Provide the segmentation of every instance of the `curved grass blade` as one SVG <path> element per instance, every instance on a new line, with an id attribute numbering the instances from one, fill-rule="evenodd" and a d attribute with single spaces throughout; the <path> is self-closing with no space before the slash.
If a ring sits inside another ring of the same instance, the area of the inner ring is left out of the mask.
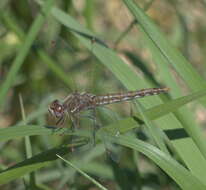
<path id="1" fill-rule="evenodd" d="M 117 137 L 110 135 L 107 134 L 110 139 L 114 142 L 123 146 L 125 146 L 137 151 L 138 151 L 145 155 L 152 160 L 161 168 L 171 177 L 175 180 L 178 185 L 183 189 L 192 190 L 197 188 L 198 190 L 202 189 L 202 190 L 206 188 L 205 184 L 204 184 L 191 173 L 176 161 L 171 157 L 153 146 L 140 140 L 138 140 L 130 136 L 126 136 L 120 135 Z M 99 133 L 104 133 L 104 130 Z"/>
<path id="2" fill-rule="evenodd" d="M 85 144 L 85 140 L 84 142 L 81 142 L 67 146 L 63 146 L 61 147 L 55 148 L 48 150 L 30 158 L 23 161 L 5 170 L 0 172 L 0 184 L 4 184 L 9 182 L 31 172 L 41 168 L 47 166 L 57 159 L 57 158 L 56 154 L 60 155 L 64 156 L 63 155 L 67 154 L 72 150 L 68 148 L 71 147 L 76 147 L 81 146 Z"/>
<path id="3" fill-rule="evenodd" d="M 163 34 L 148 17 L 133 1 L 129 0 L 123 0 L 126 5 L 131 12 L 138 21 L 139 25 L 141 26 L 144 31 L 153 42 L 165 58 L 169 64 L 171 64 L 190 88 L 194 91 L 200 90 L 206 87 L 204 80 L 197 72 L 193 67 L 185 58 L 181 53 L 170 45 L 169 41 L 165 38 Z"/>
<path id="4" fill-rule="evenodd" d="M 188 171 L 181 166 L 175 161 L 167 155 L 166 155 L 162 152 L 156 148 L 141 141 L 135 139 L 131 139 L 127 137 L 120 135 L 117 137 L 113 136 L 111 137 L 107 132 L 107 138 L 112 138 L 111 141 L 120 144 L 124 146 L 127 146 L 135 150 L 137 150 L 143 153 L 148 156 L 148 157 L 154 161 L 164 170 L 182 187 L 189 187 L 185 184 L 184 178 L 188 179 L 187 183 L 187 185 L 189 180 L 189 185 L 195 185 L 192 187 L 198 187 L 198 189 L 204 189 L 200 186 L 202 186 L 201 181 L 200 183 L 198 182 L 199 185 L 196 184 L 196 178 L 192 175 L 192 180 L 190 179 L 191 175 Z M 14 173 L 18 172 L 18 175 L 24 175 L 25 173 L 33 171 L 41 167 L 45 164 L 47 165 L 47 161 L 43 163 L 39 163 L 36 165 L 30 165 L 27 167 L 21 167 L 18 171 L 14 172 Z M 12 176 L 14 171 L 10 171 L 9 173 L 5 174 L 6 173 L 0 174 L 0 179 L 3 179 L 2 183 L 7 181 L 4 181 L 8 179 L 7 177 Z M 105 128 L 102 128 L 97 132 L 98 138 L 99 136 L 98 134 Z M 48 156 L 47 159 L 51 160 L 51 156 Z M 81 135 L 81 133 L 77 131 L 77 134 Z M 42 159 L 42 155 L 38 157 Z M 18 128 L 25 128 L 23 127 L 15 127 Z M 39 126 L 35 128 L 39 129 Z M 175 176 L 175 172 L 176 174 L 178 176 Z M 26 128 L 28 129 L 27 125 Z M 50 129 L 49 132 L 51 132 Z M 6 177 L 3 176 L 6 175 Z M 101 136 L 102 134 L 99 135 Z M 67 149 L 68 151 L 68 146 Z M 186 188 L 189 189 L 191 188 Z"/>
<path id="5" fill-rule="evenodd" d="M 152 108 L 145 110 L 145 112 L 144 112 L 149 119 L 153 120 L 163 116 L 171 112 L 174 112 L 182 106 L 186 105 L 186 104 L 199 99 L 206 95 L 206 89 L 204 89 L 190 94 L 190 95 L 185 96 L 175 99 L 174 99 L 163 104 L 158 105 Z M 137 114 L 140 119 L 142 117 L 138 114 Z"/>
<path id="6" fill-rule="evenodd" d="M 163 140 L 162 136 L 159 135 L 157 130 L 159 129 L 155 128 L 154 128 L 151 122 L 146 115 L 145 113 L 144 115 L 144 110 L 141 104 L 137 101 L 134 103 L 136 103 L 135 106 L 136 104 L 136 109 L 140 111 L 140 114 L 147 127 L 147 128 L 150 132 L 151 136 L 152 134 L 152 139 L 161 150 L 165 153 L 169 155 L 169 152 Z"/>
<path id="7" fill-rule="evenodd" d="M 203 79 L 193 67 L 184 57 L 181 53 L 171 46 L 168 40 L 164 37 L 163 33 L 159 30 L 148 16 L 132 1 L 128 0 L 124 0 L 124 2 L 128 8 L 134 16 L 138 21 L 140 25 L 144 32 L 147 36 L 153 43 L 159 51 L 166 61 L 165 62 L 168 66 L 171 65 L 178 73 L 189 87 L 194 91 L 205 89 L 206 85 Z M 175 115 L 187 132 L 192 138 L 197 145 L 199 150 L 200 150 L 202 155 L 206 158 L 206 146 L 205 139 L 203 138 L 201 130 L 196 126 L 195 122 L 191 118 L 191 114 L 185 114 L 180 112 Z M 203 98 L 201 102 L 205 105 L 205 98 Z M 171 125 L 168 129 L 172 129 Z M 182 127 L 177 125 L 180 129 Z"/>

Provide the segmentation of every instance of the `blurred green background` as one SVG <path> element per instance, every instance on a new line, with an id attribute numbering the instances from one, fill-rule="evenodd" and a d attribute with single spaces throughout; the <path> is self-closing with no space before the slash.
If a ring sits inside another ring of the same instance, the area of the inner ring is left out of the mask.
<path id="1" fill-rule="evenodd" d="M 152 87 L 168 86 L 173 87 L 166 83 L 160 72 L 159 67 L 154 62 L 154 58 L 138 26 L 138 21 L 136 22 L 123 1 L 116 0 L 104 1 L 84 0 L 69 1 L 63 0 L 57 1 L 52 4 L 71 16 L 82 25 L 86 27 L 95 34 L 95 37 L 81 35 L 88 40 L 87 47 L 74 35 L 72 30 L 64 25 L 51 13 L 42 10 L 42 5 L 40 1 L 26 0 L 17 1 L 1 0 L 0 5 L 0 99 L 0 128 L 5 129 L 16 125 L 31 124 L 41 126 L 55 126 L 55 120 L 47 113 L 48 105 L 55 99 L 63 100 L 69 93 L 76 91 L 86 91 L 96 94 L 103 94 L 126 91 L 125 84 L 113 74 L 112 69 L 110 70 L 95 57 L 95 49 L 97 44 L 103 44 L 114 50 L 127 66 L 139 76 L 139 80 L 144 80 Z M 164 190 L 179 189 L 178 185 L 161 169 L 154 164 L 150 159 L 127 148 L 113 147 L 118 154 L 118 162 L 114 162 L 105 151 L 105 143 L 98 140 L 97 145 L 83 151 L 75 150 L 68 159 L 73 160 L 85 172 L 101 183 L 107 189 L 141 189 L 146 190 L 159 189 Z M 151 1 L 137 0 L 136 3 L 142 8 L 146 10 L 149 16 L 161 30 L 172 45 L 177 48 L 196 70 L 204 82 L 206 76 L 205 55 L 205 36 L 206 24 L 205 19 L 206 1 L 179 1 L 175 0 L 169 1 Z M 99 189 L 91 181 L 82 176 L 75 170 L 60 161 L 57 161 L 24 178 L 13 180 L 3 185 L 2 189 L 94 189 Z M 70 136 L 58 135 L 37 135 L 30 137 L 1 141 L 1 167 L 2 171 L 10 166 L 22 161 L 27 158 L 54 147 L 70 142 Z M 135 112 L 131 103 L 123 103 L 110 106 L 106 109 L 98 110 L 98 121 L 103 126 L 113 123 L 118 119 L 129 118 Z M 204 126 L 206 122 L 204 103 L 191 103 L 187 108 L 192 113 L 194 122 L 204 131 Z M 179 95 L 173 93 L 170 97 L 177 98 L 190 93 L 190 88 L 174 68 L 169 67 L 177 86 L 181 89 Z M 36 33 L 31 38 L 31 43 L 23 53 L 23 49 L 32 25 L 37 19 L 41 15 Z M 140 128 L 129 132 L 146 141 L 152 142 L 151 137 L 147 135 L 147 130 Z M 87 119 L 82 119 L 81 124 L 90 132 L 92 123 Z M 183 162 L 174 150 L 170 146 L 171 155 L 179 161 Z M 162 96 L 162 100 L 169 100 L 169 96 Z M 20 95 L 23 101 L 23 109 L 20 104 Z M 70 124 L 66 122 L 63 127 L 69 128 Z M 22 111 L 25 112 L 26 117 L 23 121 Z M 22 61 L 18 58 L 22 50 Z M 15 59 L 18 66 L 14 67 Z M 135 90 L 131 87 L 127 86 L 131 90 Z M 171 89 L 171 93 L 176 90 Z M 146 109 L 151 105 L 145 106 Z M 139 125 L 143 124 L 141 120 Z"/>

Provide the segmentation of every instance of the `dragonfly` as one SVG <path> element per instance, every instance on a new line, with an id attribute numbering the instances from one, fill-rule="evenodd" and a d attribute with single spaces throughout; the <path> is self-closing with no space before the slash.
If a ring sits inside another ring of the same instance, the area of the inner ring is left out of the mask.
<path id="1" fill-rule="evenodd" d="M 88 110 L 93 110 L 93 113 L 95 113 L 96 108 L 100 106 L 104 106 L 110 104 L 121 102 L 129 101 L 138 98 L 142 98 L 146 96 L 159 95 L 157 94 L 163 93 L 167 93 L 169 89 L 170 88 L 164 87 L 162 88 L 151 88 L 125 92 L 117 93 L 113 93 L 102 95 L 97 95 L 85 92 L 79 93 L 80 92 L 75 92 L 70 94 L 62 101 L 61 101 L 57 99 L 52 102 L 49 107 L 49 111 L 57 120 L 56 125 L 61 124 L 63 124 L 66 118 L 66 116 L 70 117 L 74 127 L 75 128 L 78 122 L 78 118 L 79 118 L 81 112 Z"/>
<path id="2" fill-rule="evenodd" d="M 80 127 L 80 119 L 83 117 L 82 112 L 90 110 L 92 115 L 89 115 L 89 119 L 91 119 L 93 123 L 92 125 L 91 138 L 88 139 L 88 147 L 87 148 L 84 146 L 87 150 L 90 149 L 96 145 L 96 134 L 97 130 L 102 126 L 97 122 L 96 111 L 98 107 L 103 107 L 110 104 L 121 102 L 131 101 L 137 98 L 142 98 L 146 96 L 150 96 L 168 92 L 169 88 L 165 87 L 160 88 L 150 88 L 132 91 L 121 92 L 117 93 L 112 93 L 100 95 L 93 94 L 88 92 L 83 92 L 75 91 L 67 96 L 62 100 L 57 99 L 53 100 L 49 106 L 48 110 L 52 116 L 56 119 L 56 123 L 57 127 L 61 128 L 67 118 L 71 121 L 71 130 L 73 131 Z M 119 161 L 119 154 L 115 153 L 120 149 L 117 149 L 116 144 L 106 138 L 108 136 L 102 133 L 100 139 L 105 149 L 107 157 L 114 161 L 118 163 Z M 118 129 L 115 129 L 115 136 L 118 136 L 120 133 Z M 76 136 L 71 136 L 72 143 L 75 137 Z M 74 152 L 74 149 L 71 150 Z"/>

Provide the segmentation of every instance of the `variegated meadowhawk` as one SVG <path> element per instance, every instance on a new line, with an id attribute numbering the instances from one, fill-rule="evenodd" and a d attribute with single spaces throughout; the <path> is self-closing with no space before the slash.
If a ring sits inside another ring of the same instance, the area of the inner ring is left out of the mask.
<path id="1" fill-rule="evenodd" d="M 90 109 L 94 111 L 95 112 L 96 107 L 114 103 L 122 102 L 132 100 L 136 98 L 141 98 L 147 96 L 155 95 L 166 92 L 170 89 L 165 87 L 166 88 L 151 88 L 134 91 L 131 91 L 123 93 L 114 93 L 103 95 L 96 95 L 85 92 L 81 93 L 76 92 L 72 93 L 65 98 L 62 102 L 58 100 L 54 100 L 50 105 L 49 107 L 49 111 L 53 116 L 57 118 L 57 120 L 56 124 L 62 124 L 65 120 L 66 116 L 69 116 L 72 121 L 74 127 L 77 125 L 78 121 L 79 113 L 83 111 L 90 110 Z"/>
<path id="2" fill-rule="evenodd" d="M 162 93 L 166 93 L 170 88 L 149 88 L 145 89 L 120 93 L 114 93 L 102 95 L 97 95 L 85 92 L 80 93 L 76 91 L 68 95 L 65 99 L 61 101 L 56 99 L 51 103 L 49 107 L 49 111 L 57 120 L 55 125 L 59 125 L 63 124 L 68 117 L 72 123 L 71 128 L 72 130 L 79 127 L 80 123 L 80 120 L 82 117 L 81 113 L 84 111 L 91 110 L 91 114 L 89 118 L 92 119 L 93 123 L 92 127 L 93 127 L 91 135 L 93 135 L 92 142 L 94 142 L 87 145 L 94 145 L 96 144 L 95 140 L 96 132 L 99 128 L 99 126 L 97 123 L 96 111 L 98 107 L 102 107 L 106 105 L 121 102 L 129 101 L 137 98 L 141 98 L 147 96 L 156 95 Z M 105 150 L 107 154 L 112 160 L 117 161 L 118 155 L 113 153 L 117 150 L 114 143 L 107 139 L 107 135 L 103 133 L 100 140 L 104 144 Z M 117 136 L 119 133 L 119 128 L 114 131 Z M 69 140 L 73 141 L 75 136 L 71 136 Z"/>

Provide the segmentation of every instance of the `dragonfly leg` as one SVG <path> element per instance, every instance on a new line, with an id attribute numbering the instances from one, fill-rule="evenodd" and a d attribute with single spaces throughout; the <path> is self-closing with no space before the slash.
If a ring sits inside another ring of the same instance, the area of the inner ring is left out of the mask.
<path id="1" fill-rule="evenodd" d="M 105 147 L 106 155 L 108 159 L 114 161 L 116 163 L 118 163 L 120 159 L 118 152 L 119 151 L 119 147 L 116 146 L 115 143 L 107 138 L 107 133 L 103 128 L 103 132 L 101 137 Z M 114 121 L 112 122 L 117 122 L 119 120 L 119 116 L 112 111 L 112 110 L 107 107 L 101 107 L 101 109 L 103 109 L 107 110 L 108 117 L 112 117 L 110 119 Z M 112 131 L 108 132 L 111 133 L 116 137 L 118 137 L 120 133 L 119 129 L 116 126 Z"/>
<path id="2" fill-rule="evenodd" d="M 96 109 L 94 109 L 96 108 L 92 109 L 92 113 L 93 123 L 93 130 L 92 134 L 93 140 L 93 144 L 95 147 L 96 143 L 96 131 L 101 127 L 97 124 L 96 115 Z"/>
<path id="3" fill-rule="evenodd" d="M 72 115 L 71 118 L 72 123 L 71 130 L 74 131 L 75 131 L 76 128 L 79 128 L 80 123 L 79 118 L 75 115 L 76 116 Z"/>
<path id="4" fill-rule="evenodd" d="M 56 125 L 60 125 L 58 124 L 62 125 L 64 123 L 65 119 L 65 117 L 63 116 L 61 117 L 57 120 Z"/>
<path id="5" fill-rule="evenodd" d="M 79 123 L 79 118 L 75 115 L 70 115 L 70 118 L 72 123 L 71 127 L 71 131 L 74 132 L 77 127 L 78 129 Z M 75 140 L 75 136 L 73 134 L 71 137 L 71 143 L 73 144 L 74 140 Z M 75 149 L 74 148 L 72 144 L 71 149 L 71 152 L 74 152 Z"/>

